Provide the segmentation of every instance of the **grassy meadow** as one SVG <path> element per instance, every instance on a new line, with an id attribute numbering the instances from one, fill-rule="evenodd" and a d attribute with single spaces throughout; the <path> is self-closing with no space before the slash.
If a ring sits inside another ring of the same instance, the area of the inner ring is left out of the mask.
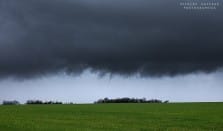
<path id="1" fill-rule="evenodd" d="M 188 131 L 201 131 L 205 130 L 210 131 L 210 130 L 223 131 L 223 103 L 171 103 L 167 104 L 98 104 L 54 105 L 20 105 L 4 106 L 0 106 L 0 131 L 99 131 L 117 131 L 145 131 L 149 130 Z"/>

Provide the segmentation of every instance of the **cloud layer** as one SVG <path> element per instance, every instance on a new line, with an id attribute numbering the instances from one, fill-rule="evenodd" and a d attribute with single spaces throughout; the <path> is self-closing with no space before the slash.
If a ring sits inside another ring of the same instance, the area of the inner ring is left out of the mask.
<path id="1" fill-rule="evenodd" d="M 203 72 L 211 72 L 223 67 L 223 16 L 222 18 L 223 8 L 220 7 L 216 10 L 201 10 L 191 11 L 185 10 L 179 5 L 179 1 L 175 0 L 166 1 L 164 0 L 153 0 L 149 1 L 143 0 L 54 0 L 0 0 L 0 77 L 6 77 L 10 76 L 21 77 L 25 77 L 36 76 L 64 71 L 68 73 L 79 73 L 88 68 L 101 73 L 108 73 L 126 75 L 137 73 L 143 76 L 152 76 L 175 75 L 186 74 L 200 71 Z"/>

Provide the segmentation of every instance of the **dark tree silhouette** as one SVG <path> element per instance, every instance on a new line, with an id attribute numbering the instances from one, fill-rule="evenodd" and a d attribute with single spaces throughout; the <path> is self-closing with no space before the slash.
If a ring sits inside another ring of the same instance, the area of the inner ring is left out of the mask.
<path id="1" fill-rule="evenodd" d="M 55 101 L 57 102 L 51 101 L 46 101 L 44 102 L 40 100 L 29 100 L 25 103 L 28 104 L 64 104 L 61 102 Z"/>
<path id="2" fill-rule="evenodd" d="M 162 101 L 157 99 L 146 100 L 146 98 L 139 99 L 135 98 L 131 98 L 126 97 L 122 98 L 110 99 L 108 98 L 100 99 L 94 103 L 162 103 Z M 165 101 L 165 103 L 168 103 L 168 101 Z"/>
<path id="3" fill-rule="evenodd" d="M 15 100 L 11 101 L 6 101 L 4 100 L 2 104 L 5 105 L 19 105 L 20 103 L 19 102 Z"/>

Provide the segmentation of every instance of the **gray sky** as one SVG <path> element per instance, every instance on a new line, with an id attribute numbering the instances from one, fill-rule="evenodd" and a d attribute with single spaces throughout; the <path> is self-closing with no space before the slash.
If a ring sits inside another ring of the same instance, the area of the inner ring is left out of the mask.
<path id="1" fill-rule="evenodd" d="M 0 99 L 17 99 L 23 101 L 30 99 L 44 99 L 42 100 L 55 99 L 65 101 L 88 102 L 104 97 L 139 97 L 167 99 L 173 101 L 222 101 L 221 88 L 223 60 L 223 13 L 222 2 L 219 0 L 212 0 L 220 3 L 218 9 L 206 10 L 185 10 L 180 4 L 180 2 L 189 2 L 194 0 L 99 0 L 0 0 Z M 204 0 L 196 0 L 196 2 L 204 2 Z M 109 73 L 113 76 L 111 80 L 109 78 Z"/>
<path id="2" fill-rule="evenodd" d="M 219 8 L 215 10 L 184 10 L 179 4 L 179 0 L 121 0 L 29 0 L 0 0 L 0 73 L 0 77 L 12 77 L 23 78 L 38 77 L 43 75 L 57 73 L 61 71 L 77 74 L 89 68 L 96 72 L 126 75 L 131 75 L 135 73 L 139 73 L 143 76 L 160 76 L 167 75 L 172 76 L 180 74 L 187 74 L 201 71 L 206 72 L 211 72 L 215 71 L 223 66 L 223 46 L 222 42 L 223 28 L 223 8 Z"/>
<path id="3" fill-rule="evenodd" d="M 135 76 L 127 77 L 117 76 L 113 76 L 112 78 L 108 75 L 101 77 L 95 74 L 90 73 L 89 71 L 85 71 L 81 76 L 70 76 L 62 74 L 59 75 L 21 81 L 9 79 L 0 81 L 0 88 L 1 89 L 0 96 L 0 100 L 19 100 L 20 102 L 24 102 L 29 99 L 53 100 L 57 100 L 65 102 L 87 103 L 92 102 L 100 98 L 109 97 L 109 98 L 126 97 L 133 97 L 140 98 L 144 97 L 148 99 L 154 98 L 164 100 L 169 100 L 172 102 L 180 102 L 203 101 L 223 101 L 223 94 L 222 96 L 223 89 L 222 87 L 223 83 L 222 76 L 223 74 L 219 72 L 208 74 L 200 73 L 174 77 L 151 78 L 142 78 Z"/>

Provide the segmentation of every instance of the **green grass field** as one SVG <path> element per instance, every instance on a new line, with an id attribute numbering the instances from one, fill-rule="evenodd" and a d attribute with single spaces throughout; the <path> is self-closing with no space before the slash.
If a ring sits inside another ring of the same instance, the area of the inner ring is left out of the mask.
<path id="1" fill-rule="evenodd" d="M 211 131 L 209 130 L 223 131 L 223 103 L 177 103 L 173 104 L 168 104 L 97 104 L 75 105 L 30 105 L 8 106 L 0 106 L 0 131 L 30 131 L 34 130 L 39 131 L 43 130 L 46 131 L 54 131 L 56 130 L 61 131 L 68 130 L 89 131 L 93 130 L 97 131 L 99 130 L 103 131 L 106 130 L 135 131 L 158 130 L 182 131 L 183 130 L 193 131 L 204 130 Z"/>

